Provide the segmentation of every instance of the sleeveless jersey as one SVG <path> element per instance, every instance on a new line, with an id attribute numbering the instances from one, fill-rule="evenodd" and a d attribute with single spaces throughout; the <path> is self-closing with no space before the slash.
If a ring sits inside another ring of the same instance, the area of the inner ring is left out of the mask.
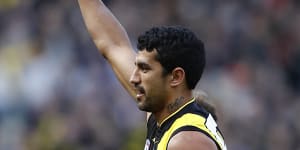
<path id="1" fill-rule="evenodd" d="M 168 117 L 159 125 L 158 125 L 152 113 L 147 123 L 147 137 L 145 146 L 143 150 L 167 150 L 168 144 L 170 140 L 173 136 L 181 131 L 195 131 L 200 132 L 206 135 L 214 141 L 217 146 L 219 150 L 227 150 L 223 137 L 216 123 L 211 114 L 210 114 L 201 106 L 195 102 L 195 99 L 193 99 Z"/>

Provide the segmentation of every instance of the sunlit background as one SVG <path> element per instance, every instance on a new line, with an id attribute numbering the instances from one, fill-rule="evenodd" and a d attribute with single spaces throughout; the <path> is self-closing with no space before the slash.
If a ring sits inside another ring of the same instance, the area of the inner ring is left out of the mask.
<path id="1" fill-rule="evenodd" d="M 137 109 L 134 102 L 117 81 L 109 66 L 98 52 L 88 34 L 83 22 L 76 0 L 0 0 L 0 150 L 143 150 L 146 129 L 145 124 L 145 115 Z M 207 65 L 204 76 L 198 85 L 197 90 L 202 90 L 208 94 L 210 102 L 216 106 L 219 119 L 219 125 L 223 132 L 229 150 L 300 150 L 300 2 L 296 0 L 106 0 L 105 2 L 127 30 L 133 44 L 135 45 L 137 36 L 146 29 L 158 25 L 183 25 L 193 30 L 206 43 L 207 57 Z"/>

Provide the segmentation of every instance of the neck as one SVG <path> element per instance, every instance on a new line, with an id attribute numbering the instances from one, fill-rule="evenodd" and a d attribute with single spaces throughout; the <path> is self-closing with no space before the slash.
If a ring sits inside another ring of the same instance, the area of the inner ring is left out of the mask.
<path id="1" fill-rule="evenodd" d="M 178 94 L 175 95 L 169 98 L 169 102 L 168 100 L 163 110 L 155 113 L 153 113 L 155 117 L 157 122 L 158 122 L 158 125 L 160 125 L 171 115 L 184 105 L 189 102 L 192 98 L 192 93 L 190 90 L 189 92 Z"/>

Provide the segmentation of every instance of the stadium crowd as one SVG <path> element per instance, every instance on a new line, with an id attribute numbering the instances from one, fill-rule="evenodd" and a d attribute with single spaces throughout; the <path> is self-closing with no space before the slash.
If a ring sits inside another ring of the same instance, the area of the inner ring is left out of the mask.
<path id="1" fill-rule="evenodd" d="M 94 150 L 98 149 L 109 150 L 137 150 L 143 148 L 145 133 L 145 115 L 136 108 L 134 102 L 117 81 L 109 66 L 98 52 L 86 30 L 76 1 L 72 0 L 0 0 L 0 150 Z M 300 29 L 300 3 L 296 0 L 254 0 L 248 1 L 232 0 L 104 0 L 124 26 L 128 32 L 133 45 L 138 34 L 154 25 L 168 25 L 177 24 L 186 26 L 195 31 L 206 44 L 207 58 L 207 66 L 202 79 L 197 89 L 208 94 L 210 102 L 216 106 L 220 125 L 224 133 L 228 149 L 233 150 L 300 150 L 300 121 L 297 117 L 300 113 Z"/>

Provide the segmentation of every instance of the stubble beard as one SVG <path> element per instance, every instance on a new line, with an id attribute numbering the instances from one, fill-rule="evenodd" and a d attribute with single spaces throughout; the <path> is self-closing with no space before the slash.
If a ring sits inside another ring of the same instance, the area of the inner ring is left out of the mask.
<path id="1" fill-rule="evenodd" d="M 158 98 L 150 98 L 146 96 L 144 100 L 140 102 L 142 104 L 138 105 L 138 107 L 141 111 L 150 112 L 154 113 L 157 112 L 162 109 L 163 105 L 162 104 Z"/>

